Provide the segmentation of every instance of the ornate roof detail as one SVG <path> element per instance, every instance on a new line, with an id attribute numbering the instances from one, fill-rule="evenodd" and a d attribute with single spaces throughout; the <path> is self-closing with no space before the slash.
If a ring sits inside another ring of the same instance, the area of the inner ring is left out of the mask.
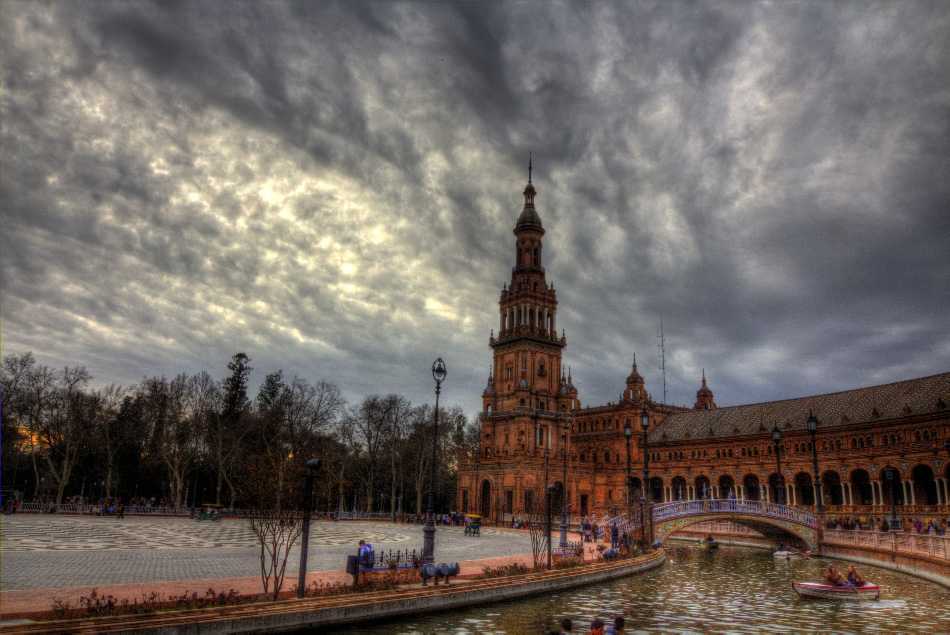
<path id="1" fill-rule="evenodd" d="M 540 218 L 535 208 L 534 199 L 536 192 L 531 180 L 531 172 L 532 168 L 530 156 L 529 157 L 529 179 L 524 191 L 525 202 L 523 210 L 516 223 L 515 231 L 522 229 L 535 229 L 540 230 L 543 234 L 543 229 Z"/>
<path id="2" fill-rule="evenodd" d="M 819 415 L 824 429 L 833 429 L 842 426 L 857 425 L 871 421 L 870 414 L 876 410 L 878 419 L 884 420 L 902 417 L 905 404 L 917 414 L 934 412 L 945 396 L 950 395 L 950 373 L 828 394 L 763 403 L 703 410 L 692 410 L 673 413 L 656 426 L 650 434 L 650 442 L 659 441 L 664 433 L 673 441 L 684 439 L 687 431 L 691 432 L 694 440 L 701 437 L 704 432 L 709 436 L 747 435 L 764 434 L 757 431 L 762 419 L 777 421 L 783 430 L 805 430 L 810 407 Z"/>
<path id="3" fill-rule="evenodd" d="M 631 374 L 627 377 L 626 382 L 628 384 L 643 384 L 644 380 L 642 376 L 638 373 L 636 359 L 636 355 L 634 352 L 634 356 Z"/>

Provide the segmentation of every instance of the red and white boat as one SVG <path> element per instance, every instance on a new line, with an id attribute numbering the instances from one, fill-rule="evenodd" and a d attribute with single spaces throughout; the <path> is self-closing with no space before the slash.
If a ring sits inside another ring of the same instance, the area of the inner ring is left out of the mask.
<path id="1" fill-rule="evenodd" d="M 861 601 L 879 598 L 880 588 L 876 585 L 868 583 L 858 587 L 846 585 L 838 586 L 831 586 L 818 583 L 800 582 L 792 582 L 793 588 L 802 599 L 819 599 L 841 601 Z"/>

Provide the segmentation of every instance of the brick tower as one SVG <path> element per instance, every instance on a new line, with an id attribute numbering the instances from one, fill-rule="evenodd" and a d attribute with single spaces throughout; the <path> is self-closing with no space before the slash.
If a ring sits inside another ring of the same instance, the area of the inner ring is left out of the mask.
<path id="1" fill-rule="evenodd" d="M 534 203 L 536 191 L 531 179 L 532 166 L 529 160 L 529 179 L 524 191 L 524 207 L 515 225 L 515 258 L 510 283 L 502 287 L 499 303 L 499 333 L 490 337 L 489 344 L 493 350 L 493 366 L 483 393 L 481 473 L 492 481 L 491 486 L 481 483 L 478 495 L 480 511 L 509 513 L 531 507 L 532 498 L 540 495 L 546 456 L 550 461 L 552 474 L 562 460 L 563 436 L 570 440 L 570 430 L 565 435 L 565 424 L 571 420 L 571 411 L 580 406 L 577 392 L 562 365 L 562 351 L 566 345 L 566 336 L 557 334 L 557 300 L 555 291 L 546 281 L 542 258 L 542 238 L 545 232 Z M 532 465 L 527 471 L 511 469 L 513 460 Z"/>

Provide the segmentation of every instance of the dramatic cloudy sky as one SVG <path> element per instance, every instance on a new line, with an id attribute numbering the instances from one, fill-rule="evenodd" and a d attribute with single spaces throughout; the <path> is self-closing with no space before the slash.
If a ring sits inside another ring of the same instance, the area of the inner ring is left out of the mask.
<path id="1" fill-rule="evenodd" d="M 602 2 L 51 2 L 4 0 L 0 30 L 2 61 L 2 353 L 33 352 L 44 365 L 85 365 L 100 384 L 204 370 L 223 378 L 230 355 L 243 350 L 253 359 L 255 384 L 270 371 L 336 382 L 351 401 L 372 393 L 400 392 L 416 403 L 432 399 L 431 361 L 441 355 L 449 368 L 442 401 L 476 412 L 492 358 L 486 341 L 498 322 L 497 297 L 514 264 L 512 227 L 522 207 L 528 155 L 532 151 L 548 278 L 555 283 L 568 344 L 564 353 L 586 406 L 616 401 L 635 354 L 653 397 L 662 398 L 657 335 L 661 318 L 666 336 L 667 402 L 692 405 L 703 367 L 720 406 L 841 390 L 950 371 L 950 4 L 943 2 Z"/>

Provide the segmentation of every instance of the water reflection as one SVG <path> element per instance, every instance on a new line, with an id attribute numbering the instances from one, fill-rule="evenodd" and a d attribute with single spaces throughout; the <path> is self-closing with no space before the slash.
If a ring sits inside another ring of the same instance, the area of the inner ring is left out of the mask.
<path id="1" fill-rule="evenodd" d="M 800 600 L 792 589 L 791 581 L 819 581 L 831 559 L 776 560 L 768 551 L 725 546 L 714 552 L 674 543 L 667 549 L 668 561 L 662 568 L 621 580 L 546 596 L 408 619 L 389 624 L 378 624 L 352 629 L 361 632 L 392 633 L 545 633 L 555 629 L 563 616 L 573 619 L 576 632 L 587 632 L 592 618 L 599 616 L 609 624 L 617 614 L 626 616 L 628 632 L 699 632 L 832 631 L 839 633 L 894 632 L 950 632 L 950 590 L 920 579 L 869 565 L 858 566 L 864 577 L 882 588 L 880 601 L 837 602 Z"/>

